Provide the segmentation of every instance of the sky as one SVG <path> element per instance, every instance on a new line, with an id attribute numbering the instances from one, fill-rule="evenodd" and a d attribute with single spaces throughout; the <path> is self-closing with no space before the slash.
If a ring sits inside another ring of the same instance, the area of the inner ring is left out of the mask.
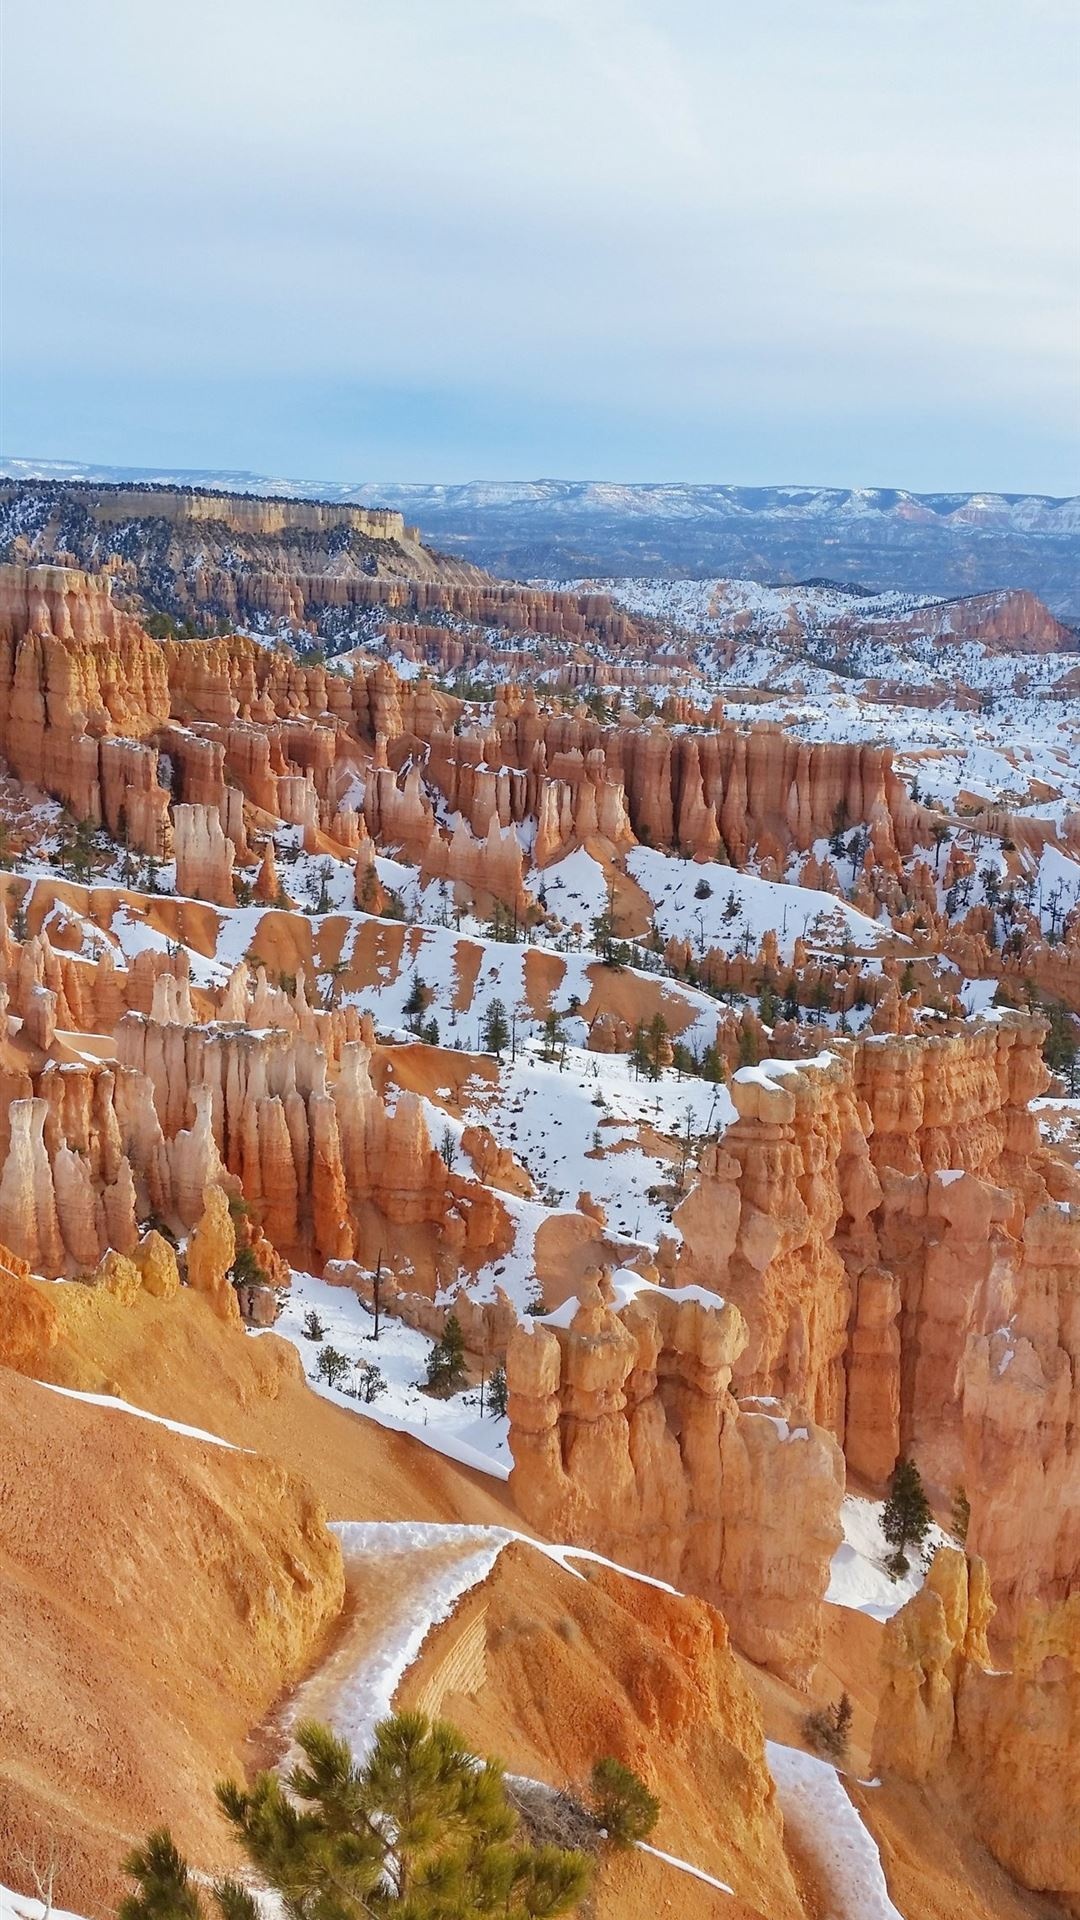
<path id="1" fill-rule="evenodd" d="M 1080 8 L 1072 0 L 439 0 L 7 0 L 4 6 L 0 450 L 11 456 L 250 471 L 323 481 L 569 478 L 904 486 L 917 490 L 1080 491 Z"/>

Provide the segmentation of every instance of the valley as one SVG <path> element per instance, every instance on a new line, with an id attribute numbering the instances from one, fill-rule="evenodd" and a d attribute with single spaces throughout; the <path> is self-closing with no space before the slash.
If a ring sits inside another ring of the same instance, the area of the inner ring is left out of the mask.
<path id="1" fill-rule="evenodd" d="M 1056 554 L 1067 503 L 923 503 L 921 565 L 890 532 L 893 570 L 853 531 L 842 578 L 766 586 L 737 569 L 688 579 L 675 557 L 623 568 L 611 529 L 580 554 L 573 519 L 528 582 L 489 575 L 489 538 L 441 535 L 434 497 L 315 500 L 212 488 L 204 476 L 17 475 L 0 485 L 0 1148 L 0 1809 L 5 1915 L 106 1917 L 125 1891 L 122 1857 L 165 1821 L 200 1877 L 247 1868 L 214 1800 L 214 1780 L 285 1762 L 305 1714 L 328 1721 L 362 1761 L 380 1719 L 401 1706 L 448 1718 L 476 1753 L 497 1753 L 532 1820 L 569 1818 L 601 1756 L 635 1770 L 661 1808 L 646 1843 L 596 1848 L 593 1920 L 1044 1920 L 1080 1912 L 1080 661 Z M 892 524 L 906 500 L 751 499 L 717 488 L 712 513 Z M 922 1534 L 891 1568 L 885 1504 L 899 1464 L 913 1461 L 929 1505 Z M 671 521 L 685 515 L 672 490 L 621 509 Z M 846 1733 L 830 1756 L 812 1732 L 846 1698 Z M 978 535 L 994 584 L 955 555 Z"/>

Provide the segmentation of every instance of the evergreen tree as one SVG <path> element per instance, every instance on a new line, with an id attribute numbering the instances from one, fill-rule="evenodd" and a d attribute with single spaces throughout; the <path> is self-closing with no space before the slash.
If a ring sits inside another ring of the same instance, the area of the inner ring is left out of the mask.
<path id="1" fill-rule="evenodd" d="M 414 974 L 409 992 L 404 1003 L 403 1010 L 407 1024 L 412 1031 L 418 1032 L 422 1017 L 425 1012 L 431 997 L 430 991 L 425 982 L 418 974 Z"/>
<path id="2" fill-rule="evenodd" d="M 6 822 L 0 821 L 0 870 L 10 871 L 17 867 L 20 856 L 13 843 L 10 830 Z"/>
<path id="3" fill-rule="evenodd" d="M 837 802 L 833 818 L 833 829 L 828 842 L 830 852 L 834 859 L 841 857 L 844 851 L 844 836 L 848 820 L 846 801 L 842 798 Z"/>
<path id="4" fill-rule="evenodd" d="M 483 1029 L 483 1045 L 486 1051 L 495 1053 L 497 1059 L 501 1060 L 503 1051 L 510 1039 L 510 1032 L 504 1004 L 501 999 L 495 998 L 490 1002 L 485 1015 Z"/>
<path id="5" fill-rule="evenodd" d="M 701 1075 L 705 1081 L 714 1084 L 722 1083 L 726 1077 L 724 1062 L 715 1043 L 709 1043 L 704 1049 L 701 1065 Z"/>
<path id="6" fill-rule="evenodd" d="M 465 1345 L 459 1319 L 452 1311 L 447 1317 L 441 1338 L 434 1342 L 428 1357 L 426 1383 L 429 1390 L 437 1393 L 450 1394 L 458 1391 L 465 1385 Z"/>
<path id="7" fill-rule="evenodd" d="M 448 1383 L 452 1391 L 457 1391 L 465 1382 L 465 1345 L 460 1323 L 456 1314 L 452 1312 L 447 1316 L 442 1337 L 442 1344 L 446 1358 Z"/>
<path id="8" fill-rule="evenodd" d="M 327 1727 L 308 1722 L 296 1728 L 303 1760 L 283 1782 L 273 1773 L 260 1773 L 249 1790 L 229 1780 L 218 1785 L 217 1798 L 252 1866 L 295 1920 L 505 1920 L 551 1920 L 578 1907 L 587 1890 L 591 1871 L 586 1856 L 551 1846 L 530 1846 L 522 1837 L 497 1762 L 477 1762 L 452 1728 L 418 1713 L 398 1713 L 377 1727 L 373 1751 L 362 1767 Z M 206 1920 L 206 1911 L 185 1863 L 167 1832 L 158 1831 L 124 1863 L 138 1890 L 121 1907 L 122 1920 Z M 215 1883 L 212 1894 L 224 1920 L 258 1920 L 257 1902 L 238 1882 Z"/>
<path id="9" fill-rule="evenodd" d="M 1042 1049 L 1044 1060 L 1051 1071 L 1064 1077 L 1071 1094 L 1075 1088 L 1079 1047 L 1073 1017 L 1062 1002 L 1044 1004 L 1044 1011 L 1049 1023 Z"/>
<path id="10" fill-rule="evenodd" d="M 321 1349 L 316 1366 L 317 1375 L 331 1387 L 335 1387 L 341 1384 L 349 1370 L 348 1357 L 332 1346 L 325 1346 Z"/>
<path id="11" fill-rule="evenodd" d="M 508 1404 L 508 1388 L 505 1368 L 501 1365 L 497 1365 L 491 1375 L 487 1388 L 488 1406 L 492 1418 L 506 1417 Z"/>
<path id="12" fill-rule="evenodd" d="M 357 1395 L 364 1403 L 370 1405 L 383 1393 L 387 1390 L 387 1382 L 381 1370 L 375 1363 L 364 1360 L 356 1362 Z"/>
<path id="13" fill-rule="evenodd" d="M 265 1286 L 269 1284 L 268 1276 L 258 1259 L 251 1245 L 246 1242 L 237 1246 L 233 1263 L 230 1269 L 230 1278 L 234 1286 Z"/>
<path id="14" fill-rule="evenodd" d="M 204 1920 L 202 1903 L 190 1871 L 166 1829 L 159 1829 L 150 1835 L 145 1846 L 134 1850 L 123 1863 L 124 1871 L 137 1882 L 138 1892 L 125 1898 L 118 1909 L 119 1920 Z M 213 1893 L 223 1920 L 261 1920 L 261 1910 L 250 1892 L 239 1881 L 224 1879 L 215 1883 Z"/>
<path id="15" fill-rule="evenodd" d="M 647 1059 L 649 1075 L 654 1080 L 659 1078 L 662 1070 L 661 1056 L 668 1037 L 667 1024 L 662 1014 L 658 1011 L 651 1020 L 648 1031 L 647 1050 Z"/>
<path id="16" fill-rule="evenodd" d="M 932 1514 L 917 1467 L 912 1460 L 905 1458 L 899 1461 L 890 1480 L 890 1492 L 883 1511 L 882 1530 L 886 1540 L 894 1550 L 887 1563 L 888 1569 L 894 1578 L 906 1572 L 910 1565 L 905 1551 L 908 1546 L 920 1547 L 932 1525 Z"/>
<path id="17" fill-rule="evenodd" d="M 619 1848 L 628 1848 L 647 1838 L 655 1826 L 660 1810 L 659 1802 L 648 1790 L 638 1775 L 614 1758 L 609 1756 L 596 1761 L 591 1774 L 591 1810 L 598 1825 L 603 1829 L 610 1844 Z"/>
<path id="18" fill-rule="evenodd" d="M 740 1030 L 738 1048 L 740 1067 L 753 1066 L 758 1064 L 759 1054 L 759 1048 L 757 1036 L 755 1030 L 749 1026 L 742 1026 Z"/>
<path id="19" fill-rule="evenodd" d="M 558 1014 L 553 1010 L 546 1015 L 544 1023 L 541 1056 L 546 1062 L 554 1061 L 564 1037 L 562 1031 Z"/>

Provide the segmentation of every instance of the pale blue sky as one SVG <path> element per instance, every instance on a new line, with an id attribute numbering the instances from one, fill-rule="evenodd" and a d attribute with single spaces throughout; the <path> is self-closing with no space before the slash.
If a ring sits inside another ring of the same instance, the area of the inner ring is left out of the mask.
<path id="1" fill-rule="evenodd" d="M 143 465 L 230 467 L 326 480 L 569 477 L 888 485 L 1067 492 L 1080 490 L 1080 12 L 1070 0 L 403 0 L 5 0 L 3 370 L 0 444 L 6 453 Z"/>

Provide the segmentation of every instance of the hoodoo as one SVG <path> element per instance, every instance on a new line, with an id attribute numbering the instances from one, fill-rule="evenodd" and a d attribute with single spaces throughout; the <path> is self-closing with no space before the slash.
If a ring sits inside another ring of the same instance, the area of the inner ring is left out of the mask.
<path id="1" fill-rule="evenodd" d="M 756 631 L 754 700 L 723 635 L 735 588 L 694 632 L 632 587 L 518 586 L 428 551 L 397 511 L 177 488 L 7 486 L 11 533 L 0 568 L 0 1386 L 0 1449 L 19 1496 L 6 1643 L 15 1648 L 0 1764 L 0 1840 L 31 1860 L 65 1819 L 81 1850 L 61 1886 L 64 1911 L 104 1920 L 123 1893 L 122 1859 L 161 1807 L 200 1885 L 238 1863 L 212 1797 L 216 1776 L 287 1763 L 285 1728 L 326 1719 L 362 1765 L 380 1717 L 412 1705 L 452 1720 L 475 1753 L 504 1752 L 522 1824 L 561 1822 L 591 1862 L 597 1920 L 639 1920 L 684 1899 L 690 1919 L 863 1919 L 842 1865 L 850 1845 L 891 1912 L 998 1920 L 1080 1908 L 1075 1767 L 1080 1546 L 1080 1108 L 1077 1101 L 1080 796 L 1072 760 L 1016 754 L 996 791 L 967 799 L 940 730 L 963 739 L 973 708 L 959 685 L 948 710 L 905 699 L 887 730 L 867 671 L 858 716 L 833 728 L 780 662 L 812 643 L 813 591 L 795 588 L 791 620 Z M 844 603 L 845 635 L 897 679 L 939 614 Z M 1037 621 L 989 596 L 958 611 L 949 647 L 1026 664 Z M 585 1785 L 594 1770 L 630 1798 L 657 1841 L 619 1854 L 599 1836 Z M 58 1670 L 75 1676 L 65 1734 L 42 1739 Z M 108 1457 L 124 1510 L 109 1521 L 85 1474 Z M 131 1669 L 87 1654 L 91 1600 Z M 133 1577 L 154 1608 L 155 1647 L 130 1615 Z M 1075 745 L 1074 702 L 1053 709 Z"/>

